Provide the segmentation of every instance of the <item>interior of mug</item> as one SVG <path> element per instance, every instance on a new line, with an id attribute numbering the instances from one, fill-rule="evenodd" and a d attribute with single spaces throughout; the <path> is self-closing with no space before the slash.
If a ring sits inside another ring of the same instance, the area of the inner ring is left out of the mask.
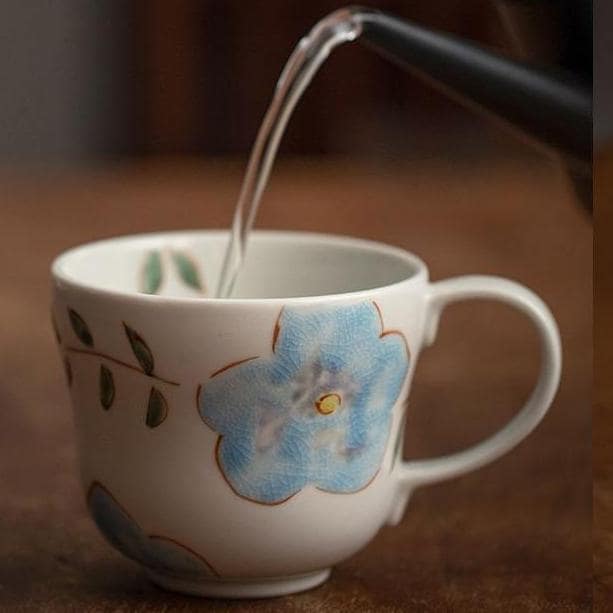
<path id="1" fill-rule="evenodd" d="M 398 283 L 425 273 L 425 267 L 419 259 L 405 251 L 379 243 L 347 237 L 306 233 L 254 231 L 250 238 L 247 257 L 236 283 L 232 298 L 280 298 L 313 296 L 362 291 Z M 105 240 L 80 246 L 59 256 L 53 265 L 53 273 L 59 280 L 95 289 L 131 294 L 139 293 L 175 297 L 211 298 L 215 295 L 229 234 L 223 231 L 200 231 L 137 235 Z"/>

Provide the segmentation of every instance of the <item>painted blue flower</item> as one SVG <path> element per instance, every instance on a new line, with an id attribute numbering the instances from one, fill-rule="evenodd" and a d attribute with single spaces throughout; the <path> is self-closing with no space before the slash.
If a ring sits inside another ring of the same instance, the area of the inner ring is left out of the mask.
<path id="1" fill-rule="evenodd" d="M 309 484 L 330 492 L 352 493 L 368 485 L 378 472 L 388 437 L 392 413 L 408 371 L 409 353 L 405 337 L 398 331 L 385 331 L 378 306 L 373 301 L 354 305 L 291 307 L 282 310 L 273 334 L 273 356 L 255 357 L 225 367 L 214 373 L 199 394 L 198 405 L 201 418 L 219 434 L 216 453 L 219 468 L 231 488 L 239 495 L 256 502 L 275 505 L 288 499 Z"/>
<path id="2" fill-rule="evenodd" d="M 95 482 L 90 488 L 88 495 L 88 505 L 92 516 L 98 528 L 109 542 L 113 546 L 127 557 L 154 571 L 182 577 L 203 576 L 213 576 L 217 574 L 208 562 L 199 554 L 169 538 L 157 535 L 146 535 L 138 525 L 102 484 Z"/>

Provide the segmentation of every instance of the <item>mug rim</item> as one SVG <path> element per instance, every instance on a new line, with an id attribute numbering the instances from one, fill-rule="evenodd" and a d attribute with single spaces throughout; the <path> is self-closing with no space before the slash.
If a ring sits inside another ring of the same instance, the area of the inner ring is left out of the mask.
<path id="1" fill-rule="evenodd" d="M 229 237 L 231 231 L 224 229 L 210 229 L 196 230 L 186 229 L 121 235 L 87 242 L 65 250 L 55 257 L 51 264 L 51 274 L 56 287 L 67 288 L 96 296 L 153 304 L 174 304 L 247 305 L 330 301 L 335 299 L 368 297 L 383 291 L 408 287 L 420 281 L 428 281 L 428 268 L 424 261 L 413 253 L 402 248 L 381 242 L 349 235 L 303 231 L 259 229 L 252 231 L 251 236 L 269 240 L 301 241 L 311 243 L 325 243 L 329 245 L 346 245 L 366 251 L 376 252 L 397 258 L 413 268 L 413 273 L 399 281 L 361 290 L 287 297 L 260 297 L 222 298 L 210 296 L 172 296 L 134 292 L 100 287 L 79 278 L 66 272 L 65 267 L 73 258 L 82 256 L 94 248 L 115 243 L 146 243 L 164 238 L 171 239 L 182 239 L 210 237 Z"/>

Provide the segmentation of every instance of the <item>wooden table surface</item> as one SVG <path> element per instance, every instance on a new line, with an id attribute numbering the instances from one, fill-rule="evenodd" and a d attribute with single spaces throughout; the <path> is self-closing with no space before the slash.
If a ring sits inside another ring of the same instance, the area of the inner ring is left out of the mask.
<path id="1" fill-rule="evenodd" d="M 228 226 L 239 183 L 242 164 L 186 160 L 120 166 L 107 170 L 0 178 L 1 279 L 0 318 L 0 611 L 189 611 L 203 608 L 222 611 L 590 611 L 592 594 L 590 394 L 591 384 L 592 233 L 590 220 L 576 204 L 559 170 L 537 158 L 524 161 L 452 164 L 417 163 L 377 167 L 341 160 L 324 163 L 291 161 L 277 167 L 258 222 L 259 227 L 288 228 L 345 233 L 389 242 L 415 251 L 429 263 L 433 280 L 464 273 L 502 274 L 527 284 L 547 301 L 559 322 L 564 348 L 564 371 L 560 391 L 547 418 L 529 439 L 498 462 L 462 478 L 417 491 L 400 526 L 384 528 L 366 549 L 337 567 L 328 583 L 308 593 L 269 601 L 237 602 L 207 601 L 166 593 L 150 585 L 138 567 L 120 556 L 103 541 L 88 518 L 78 482 L 69 399 L 49 323 L 49 263 L 64 248 L 97 238 L 149 230 Z M 422 353 L 411 396 L 406 443 L 406 456 L 419 457 L 453 451 L 480 439 L 504 423 L 525 400 L 537 374 L 537 336 L 523 317 L 504 305 L 471 302 L 454 306 L 444 315 L 437 344 Z"/>
<path id="2" fill-rule="evenodd" d="M 596 268 L 595 273 L 594 339 L 594 407 L 593 418 L 594 540 L 594 600 L 595 610 L 604 613 L 610 611 L 613 601 L 613 379 L 610 375 L 613 371 L 613 278 L 613 263 L 613 146 L 608 146 L 596 160 L 595 169 L 596 228 L 595 245 Z"/>

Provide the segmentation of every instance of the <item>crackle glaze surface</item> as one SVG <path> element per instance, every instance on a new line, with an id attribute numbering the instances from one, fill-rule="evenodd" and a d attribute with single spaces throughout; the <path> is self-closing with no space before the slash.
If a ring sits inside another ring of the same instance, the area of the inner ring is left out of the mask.
<path id="1" fill-rule="evenodd" d="M 88 492 L 87 501 L 90 512 L 98 528 L 109 542 L 124 555 L 153 571 L 172 575 L 194 577 L 194 578 L 216 576 L 216 572 L 206 560 L 188 547 L 161 535 L 146 535 L 138 524 L 102 484 L 94 482 Z"/>
<path id="2" fill-rule="evenodd" d="M 55 286 L 52 319 L 65 368 L 74 410 L 82 480 L 91 514 L 104 537 L 124 555 L 142 565 L 154 581 L 170 589 L 214 596 L 264 596 L 306 589 L 326 579 L 330 568 L 365 546 L 385 523 L 397 524 L 415 487 L 468 472 L 502 455 L 530 433 L 544 415 L 555 392 L 560 371 L 559 339 L 552 316 L 537 296 L 515 283 L 492 277 L 465 277 L 429 284 L 425 265 L 412 254 L 376 243 L 340 237 L 289 233 L 255 233 L 250 249 L 254 265 L 237 286 L 246 297 L 226 301 L 197 297 L 187 281 L 197 278 L 184 270 L 182 285 L 174 291 L 170 275 L 158 293 L 142 292 L 142 265 L 150 253 L 192 253 L 208 263 L 212 285 L 227 235 L 208 231 L 121 238 L 79 248 L 60 257 L 54 265 Z M 439 314 L 448 303 L 471 298 L 501 299 L 526 314 L 538 330 L 544 353 L 540 380 L 528 402 L 506 428 L 479 445 L 449 457 L 402 463 L 402 427 L 410 382 L 421 346 L 434 340 Z M 153 262 L 149 271 L 151 292 L 159 276 Z"/>
<path id="3" fill-rule="evenodd" d="M 278 505 L 310 484 L 328 492 L 351 493 L 366 487 L 378 472 L 390 429 L 392 412 L 408 370 L 409 352 L 405 338 L 400 332 L 385 330 L 378 306 L 370 301 L 347 306 L 287 307 L 281 311 L 273 334 L 271 355 L 242 360 L 214 374 L 204 385 L 199 397 L 199 410 L 204 422 L 219 434 L 216 456 L 219 467 L 229 484 L 236 493 L 255 502 Z"/>

